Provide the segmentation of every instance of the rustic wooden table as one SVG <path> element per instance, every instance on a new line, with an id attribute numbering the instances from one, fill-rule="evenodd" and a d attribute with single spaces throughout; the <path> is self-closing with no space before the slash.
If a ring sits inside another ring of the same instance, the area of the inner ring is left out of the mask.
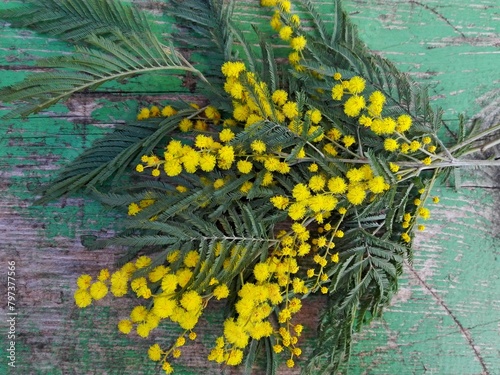
<path id="1" fill-rule="evenodd" d="M 114 85 L 97 94 L 81 95 L 26 120 L 2 120 L 0 128 L 0 259 L 1 339 L 0 374 L 156 374 L 145 353 L 149 343 L 134 337 L 124 337 L 115 330 L 117 320 L 126 315 L 132 302 L 124 300 L 118 307 L 108 299 L 89 309 L 80 310 L 74 306 L 72 297 L 76 276 L 114 264 L 118 250 L 111 249 L 86 251 L 79 240 L 85 234 L 110 235 L 114 229 L 114 213 L 81 196 L 62 199 L 42 207 L 32 205 L 34 189 L 47 181 L 49 176 L 119 122 L 136 116 L 137 104 L 152 101 L 148 93 L 179 84 L 175 79 L 167 83 L 164 77 L 154 77 L 149 80 L 132 79 L 126 86 Z M 459 190 L 441 183 L 434 192 L 442 198 L 424 232 L 417 235 L 414 264 L 406 268 L 398 294 L 382 319 L 367 327 L 355 339 L 350 374 L 405 374 L 463 375 L 500 373 L 500 285 L 499 274 L 500 226 L 500 184 L 499 169 L 482 171 L 463 171 Z M 345 6 L 370 48 L 395 62 L 398 67 L 429 87 L 435 104 L 443 106 L 448 126 L 456 129 L 458 113 L 481 117 L 486 125 L 497 124 L 500 118 L 500 32 L 499 28 L 500 6 L 497 0 L 433 0 L 411 1 L 375 0 L 345 0 Z M 8 24 L 0 24 L 0 86 L 8 85 L 37 70 L 33 65 L 36 59 L 71 51 L 67 45 L 25 30 L 11 29 Z M 182 357 L 177 368 L 181 374 L 206 374 L 239 373 L 207 364 L 205 359 L 222 320 L 215 308 L 206 318 L 197 340 Z M 11 326 L 6 313 L 8 261 L 16 261 L 16 368 L 8 367 L 8 330 Z M 166 26 L 159 0 L 135 0 L 154 18 L 158 31 Z M 246 22 L 255 22 L 253 11 L 258 1 L 238 2 L 236 15 Z M 323 302 L 319 299 L 305 313 L 311 322 L 304 335 L 310 340 L 314 335 L 313 323 Z M 176 336 L 167 327 L 156 336 L 157 340 Z M 325 16 L 330 12 L 327 0 L 316 0 Z M 16 5 L 17 1 L 3 0 L 0 4 L 0 10 Z M 11 104 L 0 104 L 0 115 L 9 111 Z M 169 99 L 174 93 L 165 92 L 160 99 Z M 282 374 L 298 373 L 283 368 Z"/>

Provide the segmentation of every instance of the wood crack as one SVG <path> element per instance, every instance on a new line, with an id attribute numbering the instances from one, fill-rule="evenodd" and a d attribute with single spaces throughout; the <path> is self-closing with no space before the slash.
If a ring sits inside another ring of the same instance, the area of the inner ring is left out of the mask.
<path id="1" fill-rule="evenodd" d="M 487 367 L 485 362 L 478 349 L 475 345 L 472 337 L 468 329 L 464 327 L 455 315 L 446 304 L 443 300 L 420 276 L 414 268 L 407 262 L 405 262 L 407 267 L 411 272 L 417 279 L 420 285 L 426 289 L 453 320 L 458 327 L 460 331 L 464 336 L 469 345 L 472 349 L 481 366 L 483 370 L 482 375 L 491 375 Z"/>
<path id="2" fill-rule="evenodd" d="M 464 34 L 456 27 L 444 16 L 433 8 L 429 7 L 429 6 L 418 1 L 410 0 L 410 4 L 414 4 L 420 6 L 434 14 L 439 18 L 449 25 L 454 31 L 461 35 L 462 38 L 467 39 L 466 35 Z"/>

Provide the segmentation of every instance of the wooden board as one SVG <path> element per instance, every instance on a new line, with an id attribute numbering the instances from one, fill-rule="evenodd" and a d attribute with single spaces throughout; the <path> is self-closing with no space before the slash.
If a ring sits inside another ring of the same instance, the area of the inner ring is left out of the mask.
<path id="1" fill-rule="evenodd" d="M 147 346 L 153 341 L 164 342 L 177 334 L 173 327 L 165 327 L 150 340 L 122 336 L 115 328 L 116 322 L 127 315 L 134 302 L 121 299 L 118 305 L 107 298 L 90 309 L 78 310 L 72 300 L 76 276 L 86 272 L 95 274 L 100 268 L 111 266 L 119 253 L 116 248 L 87 252 L 80 243 L 80 236 L 88 234 L 108 236 L 114 232 L 116 214 L 83 197 L 72 197 L 41 207 L 33 206 L 33 190 L 117 123 L 135 117 L 138 99 L 143 105 L 154 99 L 148 93 L 159 81 L 134 79 L 126 86 L 115 85 L 106 92 L 78 96 L 27 120 L 1 121 L 0 132 L 0 289 L 2 314 L 0 342 L 3 354 L 8 349 L 6 304 L 8 261 L 16 261 L 16 369 L 10 368 L 5 354 L 0 360 L 0 374 L 154 374 L 154 365 L 146 357 Z M 418 234 L 414 263 L 406 268 L 399 292 L 383 319 L 366 328 L 357 337 L 350 369 L 350 374 L 434 374 L 447 375 L 498 374 L 500 367 L 500 282 L 499 278 L 500 222 L 499 212 L 500 188 L 499 174 L 497 169 L 484 172 L 464 172 L 459 191 L 444 184 L 436 187 L 435 194 L 441 196 L 441 203 L 435 206 L 426 231 Z M 465 112 L 469 117 L 478 114 L 489 126 L 499 122 L 499 6 L 497 0 L 429 0 L 396 2 L 389 0 L 346 0 L 345 4 L 368 46 L 394 62 L 421 82 L 429 84 L 435 104 L 443 106 L 448 126 L 456 129 L 458 113 Z M 63 43 L 3 24 L 0 30 L 0 86 L 21 80 L 28 73 L 36 71 L 33 64 L 36 59 L 68 52 L 70 48 Z M 176 367 L 181 374 L 203 374 L 240 373 L 208 363 L 205 359 L 223 319 L 213 307 L 199 329 L 199 339 L 184 352 Z M 305 334 L 306 344 L 314 337 L 314 324 L 324 301 L 318 297 L 303 313 L 308 322 Z M 257 1 L 238 2 L 237 17 L 247 22 L 262 22 L 264 12 L 253 17 Z M 153 16 L 159 31 L 166 25 L 161 13 L 161 1 L 135 1 Z M 317 1 L 322 13 L 327 16 L 332 10 L 327 1 Z M 17 1 L 0 2 L 0 9 L 15 6 Z M 2 115 L 10 105 L 0 104 Z M 160 100 L 172 98 L 173 94 L 165 93 Z M 283 368 L 282 374 L 299 373 Z"/>

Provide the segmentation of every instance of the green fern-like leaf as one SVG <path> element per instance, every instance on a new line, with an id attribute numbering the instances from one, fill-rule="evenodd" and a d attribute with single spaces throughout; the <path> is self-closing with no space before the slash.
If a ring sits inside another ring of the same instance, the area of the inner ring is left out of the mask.
<path id="1" fill-rule="evenodd" d="M 0 18 L 9 22 L 18 28 L 28 28 L 40 33 L 73 43 L 85 43 L 87 38 L 91 35 L 111 38 L 115 38 L 114 34 L 119 31 L 125 34 L 130 33 L 141 35 L 146 35 L 150 33 L 150 24 L 145 15 L 134 7 L 119 1 L 107 0 L 29 0 L 24 2 L 23 6 L 1 11 Z"/>
<path id="2" fill-rule="evenodd" d="M 192 67 L 172 46 L 163 46 L 152 33 L 145 34 L 149 39 L 145 39 L 134 33 L 124 34 L 120 32 L 114 32 L 116 42 L 100 36 L 92 35 L 86 39 L 92 48 L 77 47 L 74 55 L 41 60 L 38 65 L 45 67 L 66 69 L 61 71 L 41 73 L 27 77 L 23 82 L 3 89 L 0 94 L 5 101 L 27 101 L 28 103 L 9 113 L 6 117 L 26 116 L 46 108 L 78 92 L 95 89 L 108 81 L 119 80 L 136 75 L 160 71 L 189 71 L 201 76 L 200 72 Z"/>
<path id="3" fill-rule="evenodd" d="M 330 38 L 329 35 L 330 34 L 324 22 L 322 17 L 316 9 L 316 8 L 310 0 L 301 0 L 300 3 L 307 13 L 307 14 L 311 16 L 313 26 L 314 30 L 324 44 L 330 44 L 329 41 Z M 335 14 L 340 14 L 340 12 L 336 12 Z"/>
<path id="4" fill-rule="evenodd" d="M 218 67 L 225 61 L 230 60 L 235 56 L 232 50 L 233 42 L 233 35 L 229 29 L 229 23 L 232 17 L 235 3 L 234 1 L 224 2 L 221 0 L 209 0 L 205 1 L 189 0 L 174 0 L 168 4 L 170 12 L 177 20 L 179 30 L 177 32 L 174 39 L 178 46 L 184 49 L 188 49 L 192 53 L 197 53 L 208 57 L 209 61 L 214 61 L 214 66 Z M 220 70 L 216 69 L 217 75 L 220 75 Z"/>
<path id="5" fill-rule="evenodd" d="M 334 293 L 329 299 L 328 304 L 321 318 L 321 321 L 318 328 L 317 339 L 317 345 L 312 354 L 306 366 L 304 366 L 301 373 L 305 375 L 328 375 L 337 373 L 340 366 L 348 360 L 353 332 L 353 326 L 355 318 L 355 314 L 354 310 L 340 311 L 337 307 L 339 303 Z M 344 289 L 335 294 L 340 297 Z"/>
<path id="6" fill-rule="evenodd" d="M 84 152 L 68 166 L 61 171 L 58 176 L 48 185 L 38 190 L 38 194 L 42 195 L 36 204 L 43 204 L 82 189 L 90 191 L 112 180 L 118 181 L 122 178 L 126 171 L 133 168 L 132 163 L 137 163 L 142 155 L 148 155 L 159 145 L 166 141 L 171 132 L 176 129 L 180 117 L 194 113 L 192 109 L 181 111 L 176 115 L 164 120 L 159 124 L 155 122 L 150 122 L 131 123 L 117 127 L 114 131 L 94 143 L 92 147 Z"/>
<path id="7" fill-rule="evenodd" d="M 201 253 L 201 262 L 194 271 L 192 281 L 185 287 L 200 288 L 207 287 L 209 279 L 216 278 L 221 282 L 230 282 L 239 274 L 252 269 L 251 265 L 266 255 L 269 247 L 275 246 L 278 240 L 274 239 L 272 228 L 273 224 L 263 225 L 262 218 L 267 215 L 267 211 L 258 212 L 248 204 L 238 204 L 229 209 L 226 214 L 215 220 L 209 220 L 201 213 L 194 215 L 189 211 L 179 209 L 180 205 L 195 207 L 196 197 L 189 196 L 179 200 L 170 215 L 160 215 L 154 220 L 145 220 L 143 216 L 138 215 L 130 219 L 125 231 L 114 238 L 98 241 L 95 246 L 119 245 L 128 247 L 135 254 L 140 250 L 158 252 L 164 260 L 164 251 L 171 251 L 179 249 L 183 254 L 196 247 Z M 98 197 L 105 203 L 122 204 L 128 202 L 131 196 L 123 195 L 102 194 Z M 173 204 L 172 198 L 157 196 L 152 196 L 158 200 L 151 206 L 158 206 L 163 210 L 166 203 Z M 212 267 L 201 267 L 203 259 Z"/>

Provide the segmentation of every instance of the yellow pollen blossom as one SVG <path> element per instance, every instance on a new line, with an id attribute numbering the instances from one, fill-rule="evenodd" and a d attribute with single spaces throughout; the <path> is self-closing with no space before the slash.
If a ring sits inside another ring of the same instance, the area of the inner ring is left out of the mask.
<path id="1" fill-rule="evenodd" d="M 358 94 L 362 92 L 365 88 L 365 80 L 362 78 L 358 76 L 354 76 L 349 80 L 348 89 L 351 94 Z"/>
<path id="2" fill-rule="evenodd" d="M 161 112 L 160 113 L 160 109 L 156 106 L 152 106 L 150 109 L 150 116 L 153 117 L 159 117 Z"/>
<path id="3" fill-rule="evenodd" d="M 221 284 L 214 289 L 213 293 L 214 297 L 218 300 L 225 298 L 227 298 L 229 295 L 229 289 L 226 284 Z"/>
<path id="4" fill-rule="evenodd" d="M 298 220 L 303 218 L 307 212 L 306 207 L 304 204 L 300 203 L 293 203 L 288 209 L 288 213 L 290 217 L 294 220 Z"/>
<path id="5" fill-rule="evenodd" d="M 289 203 L 289 199 L 286 197 L 279 195 L 273 197 L 271 197 L 270 200 L 273 205 L 277 208 L 282 210 L 286 208 L 287 207 Z"/>
<path id="6" fill-rule="evenodd" d="M 237 168 L 241 173 L 246 174 L 250 173 L 253 167 L 253 164 L 249 161 L 243 160 L 239 160 L 237 163 Z"/>
<path id="7" fill-rule="evenodd" d="M 302 35 L 300 35 L 300 36 L 292 38 L 290 44 L 293 50 L 300 52 L 301 51 L 305 49 L 307 42 L 306 38 Z"/>
<path id="8" fill-rule="evenodd" d="M 227 77 L 238 77 L 241 72 L 245 71 L 245 66 L 243 62 L 238 61 L 234 62 L 230 62 L 228 61 L 223 64 L 221 68 L 222 73 Z"/>
<path id="9" fill-rule="evenodd" d="M 419 216 L 420 216 L 425 220 L 426 220 L 430 217 L 430 213 L 429 209 L 428 209 L 424 207 L 420 208 L 418 212 Z"/>
<path id="10" fill-rule="evenodd" d="M 266 144 L 261 140 L 256 140 L 251 143 L 251 149 L 255 152 L 260 154 L 266 151 Z"/>
<path id="11" fill-rule="evenodd" d="M 384 178 L 380 176 L 377 176 L 372 179 L 368 181 L 368 187 L 370 191 L 376 194 L 379 194 L 384 192 L 385 188 L 385 182 Z"/>
<path id="12" fill-rule="evenodd" d="M 165 106 L 162 110 L 161 113 L 163 117 L 169 117 L 174 115 L 178 112 L 172 106 L 168 105 L 169 106 Z"/>
<path id="13" fill-rule="evenodd" d="M 77 280 L 77 286 L 81 289 L 88 289 L 90 286 L 92 282 L 92 278 L 91 276 L 87 274 L 82 274 L 84 275 L 80 275 Z"/>
<path id="14" fill-rule="evenodd" d="M 391 171 L 391 172 L 395 173 L 399 171 L 400 168 L 399 165 L 395 164 L 396 163 L 389 162 L 389 167 Z"/>
<path id="15" fill-rule="evenodd" d="M 290 101 L 284 104 L 282 109 L 283 111 L 283 113 L 287 118 L 292 119 L 298 115 L 299 114 L 298 110 L 298 106 L 296 102 L 290 102 Z"/>
<path id="16" fill-rule="evenodd" d="M 280 13 L 277 9 L 271 19 L 270 24 L 273 29 L 277 31 L 282 27 L 282 23 L 280 19 Z"/>
<path id="17" fill-rule="evenodd" d="M 149 348 L 148 353 L 149 358 L 153 361 L 158 361 L 160 360 L 163 353 L 159 345 L 158 344 L 154 344 Z"/>
<path id="18" fill-rule="evenodd" d="M 332 193 L 337 194 L 343 194 L 347 189 L 347 185 L 345 181 L 342 177 L 333 177 L 329 179 L 328 184 L 328 188 Z"/>
<path id="19" fill-rule="evenodd" d="M 263 281 L 267 280 L 270 274 L 268 265 L 265 263 L 257 263 L 254 267 L 253 273 L 257 281 L 263 282 Z"/>
<path id="20" fill-rule="evenodd" d="M 140 213 L 140 208 L 138 204 L 136 203 L 130 203 L 128 207 L 128 215 L 131 216 L 135 216 L 139 211 Z"/>
<path id="21" fill-rule="evenodd" d="M 309 188 L 305 185 L 301 183 L 295 185 L 292 191 L 292 194 L 294 198 L 298 201 L 302 201 L 308 199 L 311 195 Z"/>
<path id="22" fill-rule="evenodd" d="M 141 256 L 136 260 L 135 265 L 137 269 L 144 268 L 150 265 L 152 261 L 150 257 L 146 256 Z"/>
<path id="23" fill-rule="evenodd" d="M 363 96 L 353 95 L 344 103 L 344 112 L 347 116 L 352 117 L 356 117 L 360 114 L 361 108 L 362 110 L 365 106 L 365 100 Z"/>
<path id="24" fill-rule="evenodd" d="M 407 233 L 406 232 L 402 234 L 401 237 L 403 241 L 409 243 L 411 241 L 411 237 L 407 234 L 409 233 Z"/>
<path id="25" fill-rule="evenodd" d="M 219 138 L 221 142 L 228 142 L 232 140 L 235 136 L 231 129 L 225 128 L 227 129 L 223 129 L 219 134 Z"/>
<path id="26" fill-rule="evenodd" d="M 343 144 L 344 142 L 345 147 L 349 147 L 353 144 L 355 143 L 355 138 L 353 136 L 347 135 L 349 136 L 344 136 L 342 139 Z"/>
<path id="27" fill-rule="evenodd" d="M 92 297 L 88 290 L 84 289 L 77 289 L 74 294 L 74 296 L 75 302 L 78 307 L 82 308 L 86 307 L 90 305 L 92 301 Z"/>
<path id="28" fill-rule="evenodd" d="M 222 179 L 216 179 L 213 184 L 213 187 L 216 189 L 218 189 L 222 187 L 223 185 L 224 187 L 225 181 Z"/>
<path id="29" fill-rule="evenodd" d="M 201 170 L 208 172 L 212 171 L 214 168 L 216 164 L 216 157 L 211 154 L 205 153 L 200 156 L 199 163 Z"/>
<path id="30" fill-rule="evenodd" d="M 250 115 L 250 111 L 249 107 L 245 105 L 246 106 L 241 105 L 237 105 L 236 107 L 235 105 L 233 112 L 233 116 L 236 120 L 241 121 L 246 121 L 249 115 Z"/>
<path id="31" fill-rule="evenodd" d="M 321 191 L 325 186 L 326 185 L 326 181 L 324 177 L 320 175 L 315 175 L 310 178 L 308 185 L 311 190 L 315 192 Z"/>
<path id="32" fill-rule="evenodd" d="M 184 262 L 183 262 L 186 267 L 190 267 L 191 268 L 195 267 L 198 263 L 200 259 L 200 256 L 198 251 L 194 250 L 190 251 L 189 251 L 184 258 Z"/>
<path id="33" fill-rule="evenodd" d="M 363 170 L 362 170 L 358 168 L 352 168 L 347 171 L 346 176 L 349 180 L 351 182 L 358 182 L 363 180 L 365 176 L 364 175 Z"/>
<path id="34" fill-rule="evenodd" d="M 279 6 L 282 11 L 286 13 L 290 13 L 291 9 L 291 2 L 287 0 L 279 0 L 278 3 Z"/>
<path id="35" fill-rule="evenodd" d="M 129 334 L 131 331 L 133 327 L 133 325 L 131 321 L 127 320 L 122 320 L 118 323 L 118 327 L 119 331 L 125 334 Z"/>
<path id="36" fill-rule="evenodd" d="M 395 139 L 389 138 L 388 138 L 384 140 L 384 149 L 390 152 L 394 152 L 395 151 L 399 148 L 399 144 L 398 143 Z"/>
<path id="37" fill-rule="evenodd" d="M 97 281 L 90 286 L 90 294 L 93 299 L 96 300 L 102 299 L 103 297 L 107 295 L 108 291 L 108 288 L 106 284 L 102 281 Z"/>
<path id="38" fill-rule="evenodd" d="M 279 32 L 279 35 L 282 40 L 286 41 L 290 40 L 291 37 L 293 33 L 293 29 L 289 26 L 285 26 L 281 28 Z"/>
<path id="39" fill-rule="evenodd" d="M 359 205 L 362 203 L 366 196 L 366 192 L 365 191 L 362 187 L 358 186 L 353 186 L 348 189 L 347 196 L 348 201 L 354 205 Z"/>
<path id="40" fill-rule="evenodd" d="M 332 91 L 332 99 L 335 100 L 341 100 L 344 94 L 344 87 L 340 84 L 336 84 L 338 85 L 333 86 Z"/>
<path id="41" fill-rule="evenodd" d="M 186 132 L 190 131 L 193 127 L 194 124 L 193 123 L 190 119 L 186 118 L 185 118 L 181 120 L 179 124 L 179 128 L 182 132 Z"/>
<path id="42" fill-rule="evenodd" d="M 228 365 L 232 366 L 236 366 L 240 364 L 242 362 L 243 356 L 243 351 L 238 349 L 232 349 L 229 353 L 225 363 Z"/>
<path id="43" fill-rule="evenodd" d="M 396 130 L 399 132 L 404 132 L 410 129 L 410 128 L 412 124 L 412 120 L 410 116 L 408 115 L 400 115 L 397 120 L 397 126 Z"/>

